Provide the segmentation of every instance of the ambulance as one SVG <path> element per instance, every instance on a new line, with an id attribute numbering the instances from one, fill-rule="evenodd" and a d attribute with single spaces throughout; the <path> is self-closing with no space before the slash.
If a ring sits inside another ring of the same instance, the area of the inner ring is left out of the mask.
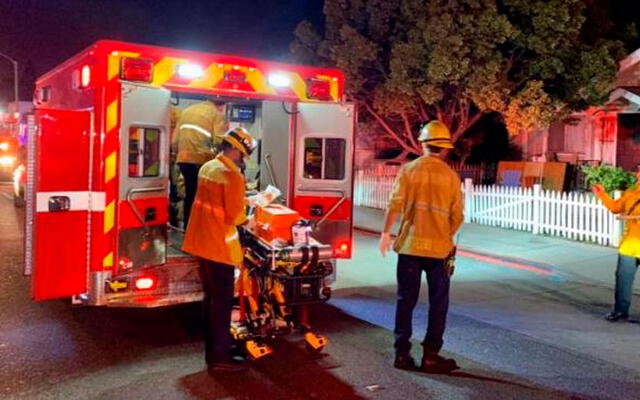
<path id="1" fill-rule="evenodd" d="M 259 191 L 273 185 L 281 190 L 284 204 L 312 223 L 315 239 L 331 246 L 335 277 L 335 260 L 352 256 L 352 208 L 355 108 L 344 100 L 344 75 L 338 70 L 115 41 L 99 41 L 36 80 L 35 123 L 27 141 L 25 236 L 25 274 L 30 275 L 34 300 L 69 298 L 77 305 L 124 307 L 156 307 L 201 300 L 202 294 L 195 258 L 180 251 L 183 232 L 169 224 L 171 116 L 190 105 L 205 100 L 224 103 L 230 126 L 243 126 L 258 140 L 258 147 L 246 171 L 247 180 L 257 182 Z"/>

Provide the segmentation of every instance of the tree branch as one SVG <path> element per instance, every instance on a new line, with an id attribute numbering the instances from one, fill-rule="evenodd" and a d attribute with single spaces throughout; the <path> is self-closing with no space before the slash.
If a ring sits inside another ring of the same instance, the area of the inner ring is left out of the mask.
<path id="1" fill-rule="evenodd" d="M 466 126 L 458 128 L 456 131 L 452 136 L 452 141 L 454 142 L 458 140 L 462 135 L 476 123 L 478 122 L 483 115 L 483 113 L 481 112 L 477 112 L 474 116 L 469 119 L 466 125 Z"/>
<path id="2" fill-rule="evenodd" d="M 409 120 L 407 114 L 403 112 L 402 116 L 404 123 L 405 131 L 405 135 L 409 140 L 412 146 L 418 151 L 421 147 L 417 142 L 415 138 L 411 129 L 411 125 Z"/>
<path id="3" fill-rule="evenodd" d="M 411 146 L 407 145 L 401 138 L 367 102 L 362 102 L 365 108 L 376 120 L 391 137 L 405 150 L 414 154 L 418 154 L 415 149 L 411 148 Z"/>

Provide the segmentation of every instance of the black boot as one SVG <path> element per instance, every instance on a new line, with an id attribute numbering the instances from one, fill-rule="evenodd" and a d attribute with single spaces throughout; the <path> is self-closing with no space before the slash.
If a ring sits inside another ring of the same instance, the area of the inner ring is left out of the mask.
<path id="1" fill-rule="evenodd" d="M 416 367 L 414 359 L 408 354 L 404 355 L 400 354 L 395 356 L 394 367 L 398 369 L 407 370 L 416 370 Z"/>
<path id="2" fill-rule="evenodd" d="M 617 312 L 614 311 L 609 313 L 605 316 L 606 320 L 610 321 L 611 322 L 615 322 L 619 320 L 627 320 L 628 318 L 628 314 Z"/>
<path id="3" fill-rule="evenodd" d="M 454 359 L 449 359 L 442 357 L 437 354 L 425 354 L 422 359 L 422 362 L 420 368 L 421 371 L 427 373 L 446 374 L 458 369 L 459 367 Z"/>

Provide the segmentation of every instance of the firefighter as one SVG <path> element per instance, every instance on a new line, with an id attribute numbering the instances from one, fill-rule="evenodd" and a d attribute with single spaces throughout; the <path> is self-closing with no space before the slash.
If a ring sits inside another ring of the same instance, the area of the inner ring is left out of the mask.
<path id="1" fill-rule="evenodd" d="M 245 183 L 240 168 L 244 159 L 249 157 L 255 146 L 251 135 L 243 128 L 233 128 L 223 136 L 218 156 L 201 167 L 198 177 L 198 190 L 193 204 L 192 215 L 185 234 L 183 250 L 198 257 L 200 274 L 204 293 L 204 305 L 205 357 L 210 373 L 225 371 L 237 371 L 247 368 L 232 359 L 230 354 L 232 342 L 230 331 L 230 324 L 234 293 L 234 268 L 241 264 L 243 257 L 237 226 L 245 223 L 247 218 L 245 211 Z"/>
<path id="2" fill-rule="evenodd" d="M 188 106 L 183 110 L 176 125 L 176 130 L 173 136 L 172 147 L 176 154 L 176 161 L 184 178 L 185 190 L 183 221 L 185 229 L 189 221 L 191 208 L 196 194 L 199 170 L 202 165 L 213 158 L 215 154 L 214 150 L 220 142 L 220 137 L 228 129 L 228 124 L 225 118 L 225 103 L 205 101 Z"/>
<path id="3" fill-rule="evenodd" d="M 609 321 L 614 322 L 628 319 L 633 291 L 633 284 L 640 260 L 640 165 L 638 165 L 636 175 L 638 185 L 624 192 L 622 196 L 616 200 L 611 198 L 600 184 L 592 186 L 593 192 L 612 213 L 620 214 L 619 218 L 625 222 L 625 231 L 619 247 L 616 273 L 615 278 L 615 298 L 614 309 L 604 317 Z"/>
<path id="4" fill-rule="evenodd" d="M 449 302 L 450 276 L 453 270 L 448 267 L 448 258 L 454 251 L 453 237 L 463 221 L 460 177 L 440 158 L 443 149 L 452 149 L 451 135 L 446 125 L 436 120 L 427 124 L 422 128 L 418 139 L 423 149 L 423 156 L 403 166 L 394 183 L 379 244 L 380 252 L 384 258 L 392 243 L 390 232 L 397 217 L 401 215 L 401 226 L 393 247 L 398 254 L 397 269 L 397 301 L 395 325 L 395 368 L 413 370 L 417 367 L 410 354 L 412 330 L 412 312 L 418 300 L 422 274 L 426 272 L 429 294 L 429 311 L 427 331 L 422 344 L 424 350 L 420 370 L 430 373 L 448 373 L 458 368 L 455 360 L 443 358 L 438 354 L 442 347 Z"/>

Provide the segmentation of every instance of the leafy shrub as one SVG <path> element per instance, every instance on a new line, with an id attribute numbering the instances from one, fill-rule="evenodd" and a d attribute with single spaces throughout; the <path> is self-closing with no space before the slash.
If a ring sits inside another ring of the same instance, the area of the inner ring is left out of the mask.
<path id="1" fill-rule="evenodd" d="M 585 175 L 585 184 L 587 189 L 589 189 L 596 184 L 601 184 L 608 193 L 611 193 L 616 190 L 620 190 L 623 191 L 635 185 L 636 183 L 636 175 L 633 173 L 624 171 L 621 167 L 616 167 L 609 165 L 601 165 L 597 166 L 583 166 L 582 170 Z"/>

